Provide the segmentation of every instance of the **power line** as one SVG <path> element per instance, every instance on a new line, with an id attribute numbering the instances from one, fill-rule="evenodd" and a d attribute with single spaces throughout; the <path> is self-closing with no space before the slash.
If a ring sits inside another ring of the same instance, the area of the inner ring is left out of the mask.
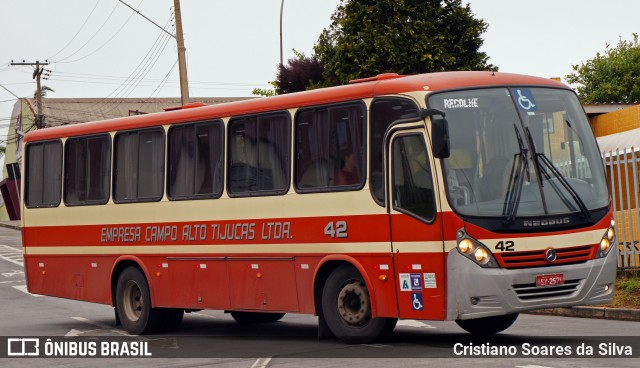
<path id="1" fill-rule="evenodd" d="M 64 46 L 57 52 L 53 55 L 48 58 L 52 59 L 67 48 L 75 39 L 80 33 L 81 29 L 82 30 L 89 20 L 99 4 L 101 0 L 98 0 L 89 14 L 86 18 L 82 25 L 68 43 Z"/>
<path id="2" fill-rule="evenodd" d="M 136 9 L 132 7 L 123 1 L 119 0 L 119 2 L 130 8 L 132 10 L 141 16 L 166 33 L 175 39 L 177 37 L 176 36 L 168 31 L 146 16 Z M 138 6 L 139 7 L 140 3 Z"/>
<path id="3" fill-rule="evenodd" d="M 102 24 L 90 38 L 81 46 L 76 51 L 64 58 L 54 61 L 57 63 L 63 62 L 76 54 L 80 51 L 95 38 L 95 37 L 103 28 L 107 23 L 114 13 L 117 8 L 117 2 L 111 12 Z"/>
<path id="4" fill-rule="evenodd" d="M 85 59 L 99 51 L 112 41 L 124 28 L 132 18 L 133 14 L 132 13 L 113 35 L 109 38 L 101 45 L 89 53 L 83 56 L 73 60 L 64 62 L 65 63 L 72 63 Z M 139 5 L 144 1 L 142 0 Z"/>
<path id="5" fill-rule="evenodd" d="M 0 83 L 0 87 L 1 87 L 7 91 L 8 92 L 15 97 L 19 99 L 21 97 L 19 97 L 14 93 L 10 90 L 1 84 Z"/>

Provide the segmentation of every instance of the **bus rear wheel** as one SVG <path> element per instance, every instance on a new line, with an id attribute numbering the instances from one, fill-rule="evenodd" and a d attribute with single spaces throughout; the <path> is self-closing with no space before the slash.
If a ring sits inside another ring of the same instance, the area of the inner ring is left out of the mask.
<path id="1" fill-rule="evenodd" d="M 245 324 L 266 323 L 274 322 L 278 321 L 284 317 L 286 313 L 275 313 L 245 312 L 230 312 L 231 316 L 239 323 Z"/>
<path id="2" fill-rule="evenodd" d="M 156 332 L 163 327 L 163 318 L 166 314 L 160 309 L 154 309 L 151 305 L 149 286 L 143 273 L 136 267 L 127 267 L 119 276 L 116 288 L 116 310 L 121 323 L 124 330 L 131 334 L 141 335 Z M 167 327 L 171 327 L 172 323 L 168 323 Z M 174 323 L 177 318 L 174 314 Z"/>
<path id="3" fill-rule="evenodd" d="M 518 313 L 496 316 L 465 320 L 456 320 L 456 322 L 461 328 L 470 333 L 480 335 L 489 335 L 498 333 L 503 331 L 510 327 L 516 320 L 519 314 Z"/>
<path id="4" fill-rule="evenodd" d="M 398 320 L 394 318 L 372 318 L 370 296 L 362 275 L 352 265 L 342 265 L 334 270 L 327 279 L 323 292 L 322 303 L 323 316 L 328 327 L 335 336 L 347 343 L 369 343 L 383 336 L 391 334 Z"/>

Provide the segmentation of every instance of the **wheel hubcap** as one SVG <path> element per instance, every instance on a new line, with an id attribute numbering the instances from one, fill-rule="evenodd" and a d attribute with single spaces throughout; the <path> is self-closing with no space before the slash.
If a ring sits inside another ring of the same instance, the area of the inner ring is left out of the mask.
<path id="1" fill-rule="evenodd" d="M 371 311 L 368 292 L 365 285 L 359 281 L 353 281 L 343 287 L 338 296 L 338 310 L 341 317 L 347 324 L 355 326 L 360 326 L 365 324 L 370 319 Z"/>
<path id="2" fill-rule="evenodd" d="M 123 297 L 123 303 L 124 311 L 127 317 L 131 321 L 136 321 L 140 318 L 144 304 L 141 291 L 139 286 L 134 280 L 128 280 L 124 288 Z"/>

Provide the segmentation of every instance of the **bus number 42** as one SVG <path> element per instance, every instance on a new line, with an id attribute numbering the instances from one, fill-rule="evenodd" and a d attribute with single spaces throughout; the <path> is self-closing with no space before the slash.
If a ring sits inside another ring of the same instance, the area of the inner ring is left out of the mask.
<path id="1" fill-rule="evenodd" d="M 335 222 L 330 222 L 325 226 L 324 230 L 324 234 L 330 237 L 335 238 L 348 238 L 347 229 L 347 225 L 346 221 L 337 221 Z"/>
<path id="2" fill-rule="evenodd" d="M 515 245 L 513 241 L 499 241 L 495 247 L 496 250 L 503 251 L 514 251 L 514 245 Z"/>

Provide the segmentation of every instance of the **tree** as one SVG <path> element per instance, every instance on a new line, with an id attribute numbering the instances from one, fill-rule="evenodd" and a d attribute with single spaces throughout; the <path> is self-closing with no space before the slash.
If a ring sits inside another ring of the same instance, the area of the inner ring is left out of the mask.
<path id="1" fill-rule="evenodd" d="M 256 88 L 252 90 L 252 94 L 258 96 L 269 97 L 277 95 L 276 90 L 274 89 L 268 89 Z M 274 88 L 278 88 L 275 81 L 270 81 L 272 82 L 268 82 L 268 84 L 272 85 Z"/>
<path id="2" fill-rule="evenodd" d="M 55 92 L 55 90 L 48 86 L 44 85 L 41 88 L 40 92 L 40 96 L 43 98 L 45 98 L 47 96 L 48 92 Z M 37 98 L 37 89 L 34 93 L 34 98 Z"/>
<path id="3" fill-rule="evenodd" d="M 315 53 L 324 67 L 324 85 L 335 85 L 347 83 L 351 79 L 368 77 L 387 72 L 407 74 L 456 70 L 498 70 L 495 66 L 487 63 L 489 57 L 479 50 L 483 43 L 481 35 L 489 27 L 483 20 L 474 18 L 469 5 L 462 5 L 462 0 L 342 0 L 331 18 L 332 22 L 328 29 L 324 29 L 314 49 Z"/>
<path id="4" fill-rule="evenodd" d="M 606 50 L 604 54 L 597 53 L 595 57 L 579 65 L 572 65 L 574 72 L 566 76 L 567 82 L 575 86 L 582 103 L 634 103 L 640 101 L 640 46 L 637 33 L 633 33 L 633 41 L 628 41 L 620 39 L 617 46 L 611 48 L 609 44 L 606 45 Z"/>
<path id="5" fill-rule="evenodd" d="M 275 82 L 277 94 L 283 94 L 307 90 L 315 88 L 322 82 L 324 67 L 315 55 L 309 57 L 293 49 L 293 53 L 297 56 L 288 60 L 286 66 L 281 64 L 278 67 L 278 71 L 277 78 Z"/>

